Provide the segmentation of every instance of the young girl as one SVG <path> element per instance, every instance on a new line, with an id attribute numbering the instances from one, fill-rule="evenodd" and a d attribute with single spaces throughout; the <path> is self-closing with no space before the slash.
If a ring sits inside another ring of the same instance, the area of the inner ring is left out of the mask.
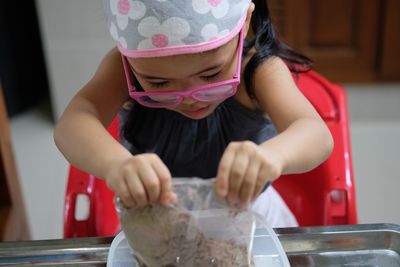
<path id="1" fill-rule="evenodd" d="M 117 43 L 117 48 L 113 49 L 105 56 L 93 78 L 74 97 L 56 126 L 55 139 L 57 146 L 72 164 L 96 176 L 105 179 L 110 189 L 120 196 L 126 207 L 143 206 L 153 203 L 171 204 L 177 199 L 171 187 L 171 177 L 216 177 L 216 192 L 230 203 L 245 206 L 251 203 L 254 210 L 264 215 L 273 227 L 296 226 L 296 221 L 278 193 L 268 184 L 283 174 L 307 172 L 329 157 L 333 144 L 329 131 L 315 110 L 297 88 L 287 64 L 291 66 L 308 63 L 306 59 L 287 48 L 275 37 L 265 0 L 107 0 L 106 5 L 110 31 Z M 121 107 L 121 143 L 116 142 L 107 132 L 106 127 L 120 111 Z"/>

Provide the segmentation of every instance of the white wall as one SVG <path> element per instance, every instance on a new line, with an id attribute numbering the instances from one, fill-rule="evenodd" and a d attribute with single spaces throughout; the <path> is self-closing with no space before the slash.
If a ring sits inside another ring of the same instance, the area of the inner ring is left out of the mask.
<path id="1" fill-rule="evenodd" d="M 400 158 L 399 154 L 400 148 L 400 84 L 374 84 L 372 85 L 346 85 L 347 93 L 348 93 L 352 152 L 358 213 L 360 223 L 379 223 L 383 222 L 400 224 L 400 196 L 399 192 L 400 186 Z"/>
<path id="2" fill-rule="evenodd" d="M 103 4 L 102 0 L 36 0 L 37 7 L 48 72 L 52 104 L 55 113 L 55 117 L 58 118 L 74 94 L 91 78 L 104 54 L 115 45 L 111 37 L 106 26 Z"/>

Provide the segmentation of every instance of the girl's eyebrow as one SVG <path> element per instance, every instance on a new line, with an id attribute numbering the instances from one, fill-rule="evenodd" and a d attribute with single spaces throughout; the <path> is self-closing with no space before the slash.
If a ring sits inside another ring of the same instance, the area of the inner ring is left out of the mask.
<path id="1" fill-rule="evenodd" d="M 171 78 L 164 77 L 160 77 L 143 74 L 140 73 L 133 69 L 132 65 L 131 67 L 132 71 L 141 76 L 145 79 L 152 80 L 171 80 Z M 218 63 L 214 65 L 200 71 L 194 74 L 193 75 L 193 76 L 198 75 L 202 73 L 221 68 L 224 64 L 225 63 Z"/>

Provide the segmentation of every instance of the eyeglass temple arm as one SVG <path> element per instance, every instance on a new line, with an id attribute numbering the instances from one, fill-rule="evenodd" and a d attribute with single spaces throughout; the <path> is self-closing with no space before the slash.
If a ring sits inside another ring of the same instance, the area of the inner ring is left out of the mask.
<path id="1" fill-rule="evenodd" d="M 241 70 L 242 56 L 243 51 L 244 35 L 244 29 L 242 28 L 239 34 L 239 45 L 238 49 L 239 49 L 238 53 L 237 66 L 237 72 L 234 77 L 235 78 L 239 79 L 240 77 Z"/>

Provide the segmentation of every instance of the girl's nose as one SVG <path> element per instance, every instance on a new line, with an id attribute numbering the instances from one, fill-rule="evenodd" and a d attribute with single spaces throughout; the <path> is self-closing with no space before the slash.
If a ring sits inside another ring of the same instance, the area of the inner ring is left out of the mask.
<path id="1" fill-rule="evenodd" d="M 192 78 L 194 77 L 186 79 L 185 80 L 181 82 L 180 86 L 181 90 L 186 90 L 188 89 L 199 85 L 199 83 L 196 78 Z"/>
<path id="2" fill-rule="evenodd" d="M 187 97 L 185 97 L 182 102 L 183 104 L 188 105 L 195 104 L 193 103 L 197 102 L 196 100 L 189 96 Z"/>

